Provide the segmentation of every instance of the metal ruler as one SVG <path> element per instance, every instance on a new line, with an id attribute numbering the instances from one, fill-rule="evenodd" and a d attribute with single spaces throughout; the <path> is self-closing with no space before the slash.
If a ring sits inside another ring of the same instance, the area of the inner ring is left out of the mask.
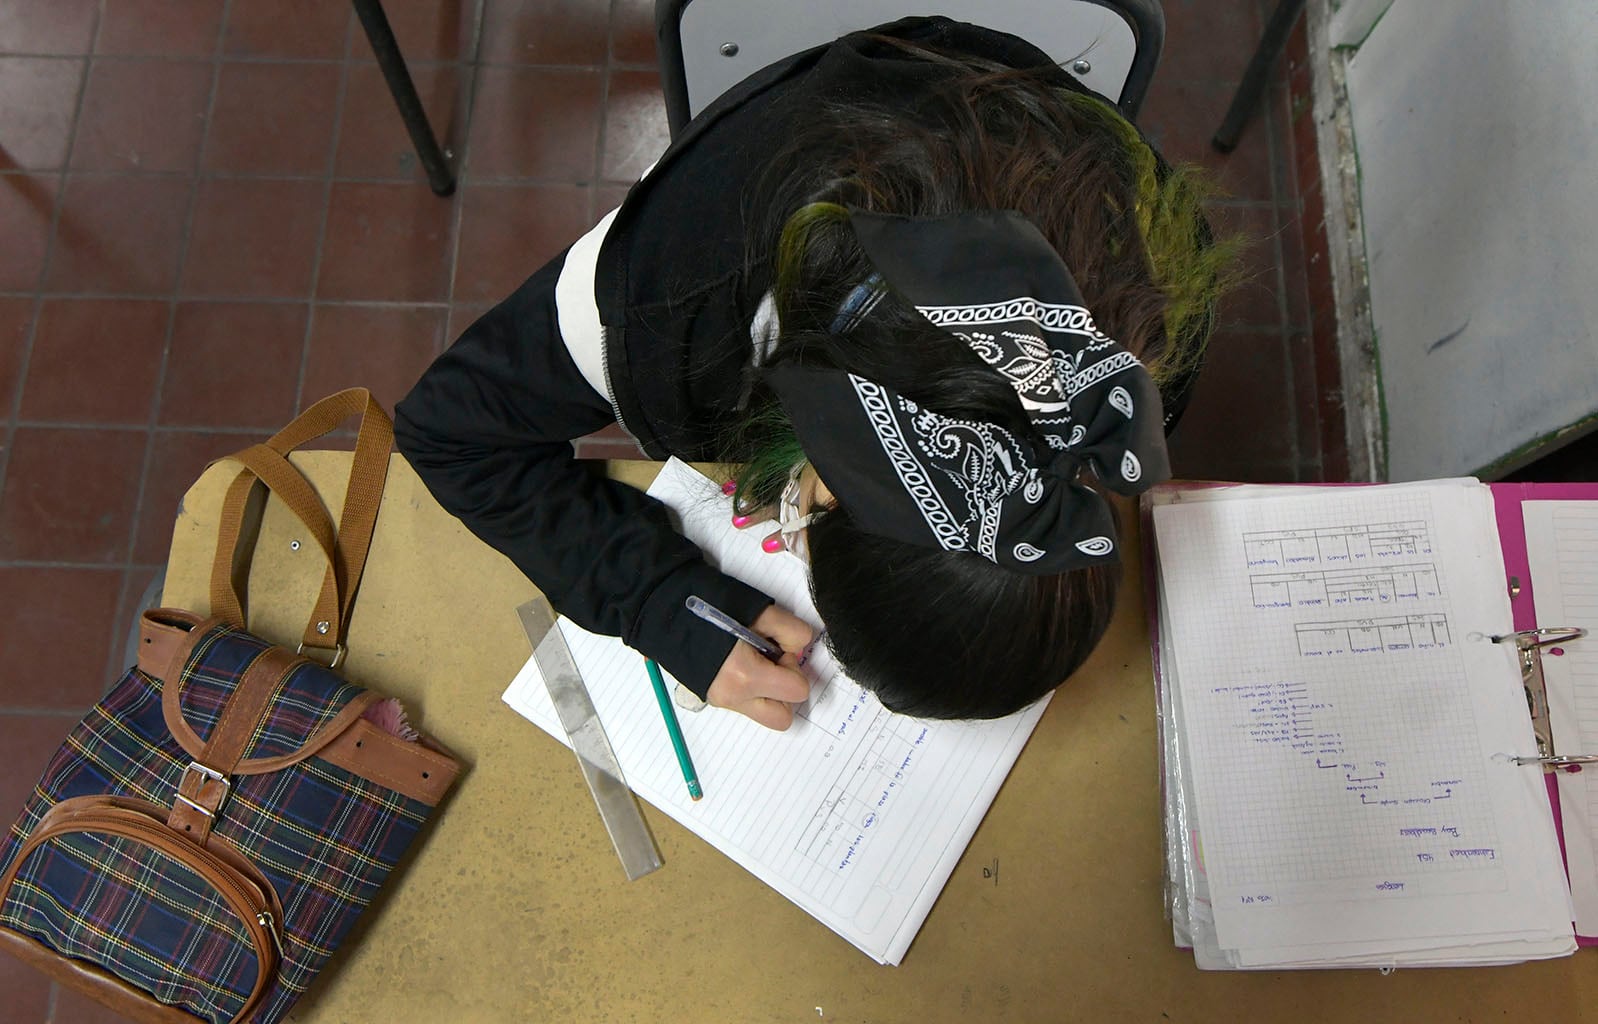
<path id="1" fill-rule="evenodd" d="M 519 606 L 518 613 L 533 648 L 535 660 L 604 823 L 629 880 L 635 880 L 663 866 L 660 855 L 635 798 L 628 785 L 584 683 L 548 603 L 540 598 Z"/>

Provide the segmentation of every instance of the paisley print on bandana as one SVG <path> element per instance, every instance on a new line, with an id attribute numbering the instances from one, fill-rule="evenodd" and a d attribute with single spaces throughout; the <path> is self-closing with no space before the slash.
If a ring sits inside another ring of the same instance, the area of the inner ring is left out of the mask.
<path id="1" fill-rule="evenodd" d="M 1099 329 L 1057 252 L 1023 216 L 1007 211 L 975 211 L 941 217 L 903 218 L 854 212 L 850 220 L 875 272 L 846 298 L 832 327 L 836 334 L 852 331 L 890 291 L 908 301 L 929 323 L 957 337 L 1012 388 L 1034 431 L 1023 437 L 997 425 L 943 415 L 881 384 L 840 370 L 774 366 L 768 376 L 818 473 L 863 529 L 912 543 L 969 552 L 1019 572 L 1046 575 L 1105 561 L 1116 554 L 1114 517 L 1104 497 L 1084 480 L 1088 474 L 1118 494 L 1136 494 L 1169 477 L 1159 393 L 1139 359 Z"/>

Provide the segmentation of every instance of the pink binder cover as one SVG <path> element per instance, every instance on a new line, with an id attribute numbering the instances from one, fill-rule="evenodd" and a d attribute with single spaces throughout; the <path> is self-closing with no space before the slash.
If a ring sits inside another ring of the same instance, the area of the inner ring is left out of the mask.
<path id="1" fill-rule="evenodd" d="M 1520 592 L 1511 596 L 1514 629 L 1520 631 L 1538 628 L 1534 598 L 1534 582 L 1530 573 L 1521 502 L 1532 500 L 1598 500 L 1598 483 L 1495 483 L 1489 485 L 1493 494 L 1501 549 L 1507 575 L 1520 581 Z M 1563 824 L 1555 775 L 1548 773 L 1545 778 L 1563 854 L 1564 850 Z M 1598 945 L 1598 936 L 1577 935 L 1578 944 L 1584 946 Z M 1566 623 L 1547 623 L 1551 626 L 1573 625 Z"/>

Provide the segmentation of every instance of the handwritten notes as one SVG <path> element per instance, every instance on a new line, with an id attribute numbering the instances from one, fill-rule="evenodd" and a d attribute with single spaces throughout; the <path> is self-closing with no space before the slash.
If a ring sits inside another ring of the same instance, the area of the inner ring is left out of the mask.
<path id="1" fill-rule="evenodd" d="M 1155 501 L 1153 519 L 1159 562 L 1162 705 L 1167 708 L 1167 760 L 1172 874 L 1185 889 L 1176 923 L 1205 967 L 1487 962 L 1555 955 L 1574 949 L 1552 820 L 1537 777 L 1507 762 L 1505 752 L 1527 749 L 1532 735 L 1511 655 L 1485 638 L 1510 626 L 1489 492 L 1471 480 L 1336 489 L 1246 488 L 1172 492 Z"/>
<path id="2" fill-rule="evenodd" d="M 736 714 L 716 709 L 679 716 L 706 795 L 690 802 L 646 678 L 642 656 L 613 637 L 596 636 L 561 619 L 562 628 L 629 783 L 636 792 L 881 963 L 899 963 L 1047 704 L 1046 700 L 1008 718 L 987 722 L 920 721 L 888 712 L 868 691 L 846 678 L 823 648 L 811 659 L 812 695 L 787 733 L 771 732 Z M 649 492 L 678 513 L 683 531 L 724 571 L 758 587 L 819 628 L 803 563 L 788 553 L 763 553 L 758 533 L 731 529 L 729 505 L 714 484 L 680 462 L 668 463 Z M 565 737 L 535 666 L 530 660 L 504 695 L 509 705 L 559 740 Z"/>

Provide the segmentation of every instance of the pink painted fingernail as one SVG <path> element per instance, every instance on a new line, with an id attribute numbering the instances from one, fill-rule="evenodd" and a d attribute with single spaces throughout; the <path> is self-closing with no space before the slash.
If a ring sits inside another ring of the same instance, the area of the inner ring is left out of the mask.
<path id="1" fill-rule="evenodd" d="M 731 496 L 736 492 L 737 486 L 736 480 L 729 479 L 722 484 L 721 490 L 724 495 Z"/>
<path id="2" fill-rule="evenodd" d="M 783 538 L 780 532 L 769 535 L 763 540 L 762 545 L 763 550 L 768 553 L 776 553 L 784 550 Z"/>
<path id="3" fill-rule="evenodd" d="M 748 525 L 751 520 L 751 516 L 739 514 L 732 517 L 732 522 L 735 527 L 740 529 Z"/>

